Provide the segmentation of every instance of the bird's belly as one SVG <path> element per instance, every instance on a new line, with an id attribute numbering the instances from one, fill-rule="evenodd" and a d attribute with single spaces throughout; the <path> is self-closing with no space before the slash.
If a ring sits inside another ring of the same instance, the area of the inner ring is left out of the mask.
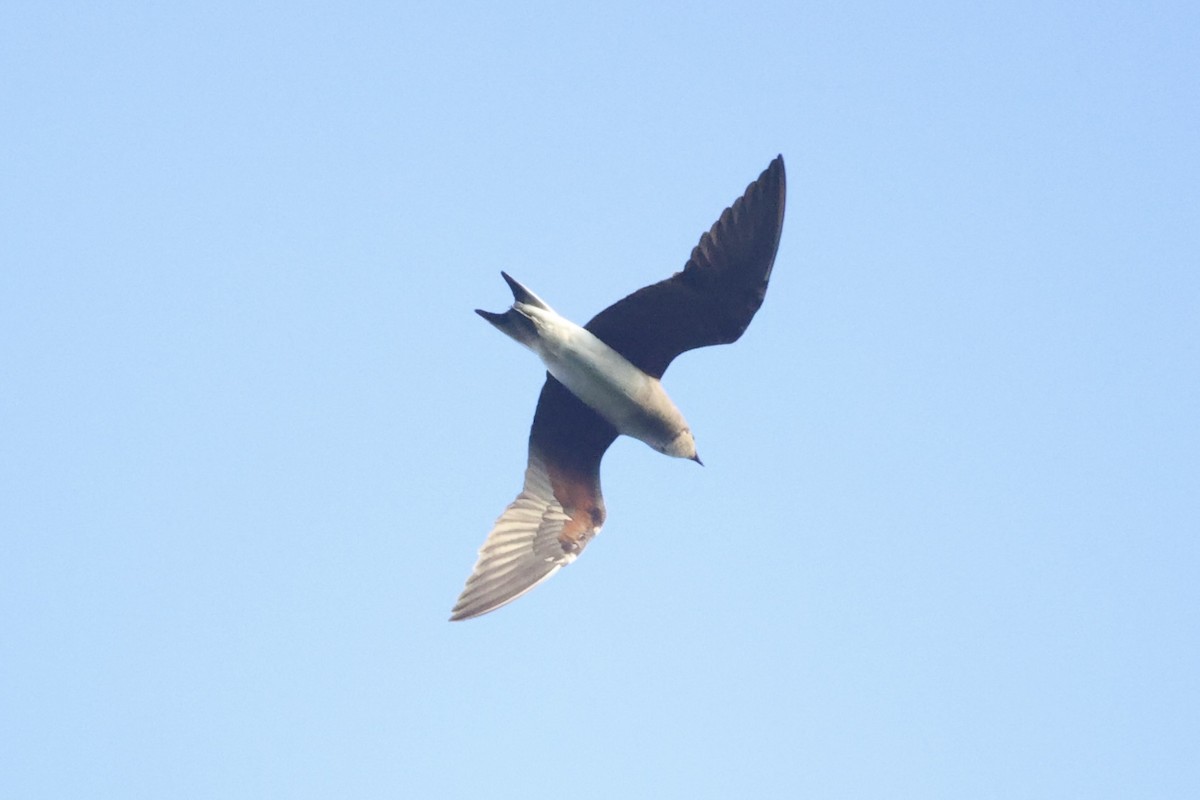
<path id="1" fill-rule="evenodd" d="M 556 347 L 545 347 L 539 352 L 549 372 L 583 402 L 603 417 L 621 433 L 638 439 L 657 449 L 668 442 L 687 425 L 682 415 L 667 395 L 660 382 L 637 367 L 585 329 L 578 327 Z"/>

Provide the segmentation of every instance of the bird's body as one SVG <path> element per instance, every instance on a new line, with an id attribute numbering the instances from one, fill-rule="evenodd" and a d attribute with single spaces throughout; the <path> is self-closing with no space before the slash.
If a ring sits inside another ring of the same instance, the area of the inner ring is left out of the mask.
<path id="1" fill-rule="evenodd" d="M 502 272 L 517 297 L 508 313 L 478 312 L 511 338 L 528 347 L 540 357 L 550 375 L 615 428 L 618 433 L 640 440 L 661 453 L 695 459 L 694 443 L 684 417 L 668 396 L 660 380 L 647 374 L 585 328 L 561 316 L 543 301 L 508 275 Z"/>
<path id="2" fill-rule="evenodd" d="M 782 157 L 778 157 L 701 238 L 684 269 L 667 280 L 646 287 L 611 305 L 582 327 L 562 317 L 536 295 L 502 272 L 514 295 L 513 307 L 501 314 L 476 311 L 496 327 L 540 356 L 549 372 L 537 406 L 530 435 L 529 457 L 523 490 L 499 518 L 480 551 L 478 561 L 451 615 L 452 621 L 482 615 L 516 599 L 574 560 L 600 528 L 606 516 L 599 481 L 599 461 L 618 434 L 637 438 L 662 453 L 699 462 L 691 430 L 661 384 L 661 376 L 676 355 L 692 348 L 737 341 L 762 303 L 774 261 L 782 225 L 786 187 Z"/>

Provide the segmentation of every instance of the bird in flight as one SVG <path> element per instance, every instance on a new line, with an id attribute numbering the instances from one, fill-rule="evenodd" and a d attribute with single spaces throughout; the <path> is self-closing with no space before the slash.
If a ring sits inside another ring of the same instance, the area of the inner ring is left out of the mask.
<path id="1" fill-rule="evenodd" d="M 689 426 L 659 381 L 674 357 L 690 349 L 734 342 L 742 335 L 763 301 L 779 243 L 785 207 L 786 184 L 783 158 L 779 155 L 701 237 L 683 270 L 664 280 L 645 287 L 611 305 L 581 327 L 559 315 L 537 295 L 503 272 L 515 300 L 506 313 L 476 312 L 502 332 L 537 353 L 549 371 L 534 413 L 523 489 L 496 522 L 480 550 L 478 559 L 452 612 L 451 621 L 487 614 L 527 593 L 575 559 L 600 530 L 606 515 L 599 479 L 601 457 L 619 434 L 635 437 L 666 455 L 700 461 Z"/>

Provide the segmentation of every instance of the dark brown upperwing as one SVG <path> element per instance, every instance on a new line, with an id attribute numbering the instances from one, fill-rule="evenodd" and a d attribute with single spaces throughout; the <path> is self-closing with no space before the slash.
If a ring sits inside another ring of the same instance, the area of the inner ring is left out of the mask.
<path id="1" fill-rule="evenodd" d="M 548 374 L 537 404 L 530 434 L 530 447 L 546 464 L 551 473 L 565 473 L 579 480 L 594 480 L 596 484 L 596 495 L 599 496 L 599 464 L 604 453 L 618 435 L 614 427 L 576 397 L 556 379 Z M 567 498 L 557 498 L 564 503 Z"/>
<path id="2" fill-rule="evenodd" d="M 672 360 L 682 352 L 700 347 L 737 341 L 763 302 L 779 242 L 785 207 L 786 183 L 783 156 L 777 156 L 763 173 L 700 239 L 684 269 L 667 279 L 638 290 L 599 313 L 584 327 L 648 374 L 660 378 Z"/>

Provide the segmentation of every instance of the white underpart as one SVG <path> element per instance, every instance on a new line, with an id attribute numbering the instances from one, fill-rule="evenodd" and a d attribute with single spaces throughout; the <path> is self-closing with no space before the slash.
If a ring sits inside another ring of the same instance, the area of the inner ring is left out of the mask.
<path id="1" fill-rule="evenodd" d="M 518 302 L 513 307 L 535 323 L 538 337 L 530 346 L 541 358 L 550 374 L 565 386 L 577 397 L 603 417 L 621 433 L 638 439 L 661 451 L 687 424 L 682 414 L 669 398 L 658 379 L 648 375 L 584 328 L 568 320 L 552 310 Z"/>

